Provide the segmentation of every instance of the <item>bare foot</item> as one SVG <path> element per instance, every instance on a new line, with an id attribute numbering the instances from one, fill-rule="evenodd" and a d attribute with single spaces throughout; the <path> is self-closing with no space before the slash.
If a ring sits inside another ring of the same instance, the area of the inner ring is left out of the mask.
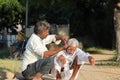
<path id="1" fill-rule="evenodd" d="M 42 76 L 44 75 L 38 72 L 33 78 L 33 80 L 42 80 Z"/>

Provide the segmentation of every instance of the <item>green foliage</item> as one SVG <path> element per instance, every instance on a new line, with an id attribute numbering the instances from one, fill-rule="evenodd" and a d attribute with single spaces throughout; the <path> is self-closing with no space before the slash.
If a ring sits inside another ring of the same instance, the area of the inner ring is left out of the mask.
<path id="1" fill-rule="evenodd" d="M 116 51 L 112 50 L 106 49 L 95 47 L 90 47 L 85 49 L 86 51 L 91 53 L 94 54 L 112 54 Z"/>
<path id="2" fill-rule="evenodd" d="M 29 21 L 29 25 L 33 24 L 38 20 L 46 20 L 51 23 L 55 23 L 60 24 L 69 23 L 70 25 L 70 36 L 73 37 L 82 37 L 82 38 L 86 37 L 90 37 L 90 39 L 92 39 L 94 43 L 98 46 L 110 48 L 113 46 L 113 42 L 112 41 L 114 37 L 113 38 L 114 33 L 113 18 L 113 12 L 115 1 L 111 0 L 33 0 L 28 0 L 29 2 L 29 15 L 28 19 Z M 25 6 L 25 1 L 23 1 L 22 2 Z M 105 41 L 108 44 L 104 44 Z M 90 41 L 89 43 L 91 43 Z"/>
<path id="3" fill-rule="evenodd" d="M 55 23 L 60 24 L 69 23 L 70 25 L 70 36 L 73 37 L 82 37 L 82 38 L 86 37 L 90 37 L 96 45 L 98 46 L 110 48 L 114 45 L 111 44 L 113 44 L 114 34 L 113 9 L 114 9 L 115 1 L 113 0 L 27 0 L 29 1 L 28 6 L 28 23 L 29 25 L 33 25 L 37 20 L 46 20 L 51 23 Z M 25 12 L 26 0 L 0 0 L 0 28 L 6 26 L 10 26 L 14 23 L 17 22 L 18 19 L 22 19 L 24 25 L 25 23 Z M 106 42 L 106 44 L 103 43 Z M 90 41 L 89 43 L 91 43 Z"/>
<path id="4" fill-rule="evenodd" d="M 95 44 L 95 45 L 107 48 L 111 48 L 112 47 L 112 43 L 114 32 L 113 13 L 114 5 L 114 1 L 110 0 L 96 0 L 98 1 L 94 0 L 78 0 L 76 4 L 77 4 L 77 6 L 74 12 L 73 12 L 71 17 L 70 18 L 71 31 L 69 31 L 73 34 L 70 36 L 75 37 L 79 37 L 79 36 L 84 38 L 85 37 L 90 37 L 90 39 L 92 39 Z M 77 28 L 74 28 L 75 27 Z"/>
<path id="5" fill-rule="evenodd" d="M 62 18 L 68 20 L 72 13 L 70 12 L 76 7 L 76 3 L 72 0 L 67 1 L 69 0 L 65 1 L 63 0 L 33 0 L 35 1 L 29 0 L 29 24 L 32 24 L 36 22 L 36 20 L 46 20 L 52 23 L 56 23 L 57 19 Z"/>
<path id="6" fill-rule="evenodd" d="M 24 10 L 24 7 L 17 1 L 19 0 L 0 0 L 0 26 L 2 26 L 3 27 L 12 25 L 14 22 L 15 21 L 16 21 L 21 18 L 21 14 Z"/>
<path id="7" fill-rule="evenodd" d="M 2 48 L 4 49 L 0 49 L 0 58 L 8 58 L 10 56 L 9 49 L 7 48 Z"/>

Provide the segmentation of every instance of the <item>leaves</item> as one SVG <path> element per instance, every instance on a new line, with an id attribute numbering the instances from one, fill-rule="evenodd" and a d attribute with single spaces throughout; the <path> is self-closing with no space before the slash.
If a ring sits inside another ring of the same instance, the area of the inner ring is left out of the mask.
<path id="1" fill-rule="evenodd" d="M 15 20 L 19 19 L 21 14 L 25 9 L 18 1 L 19 0 L 0 0 L 0 24 L 2 27 L 9 26 L 13 24 Z M 16 16 L 17 16 L 17 17 L 16 18 Z"/>

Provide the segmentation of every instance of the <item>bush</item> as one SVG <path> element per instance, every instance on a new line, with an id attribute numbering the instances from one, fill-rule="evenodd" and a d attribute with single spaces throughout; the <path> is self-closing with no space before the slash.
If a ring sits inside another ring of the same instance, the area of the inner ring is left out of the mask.
<path id="1" fill-rule="evenodd" d="M 10 56 L 9 51 L 9 49 L 7 48 L 2 48 L 4 49 L 0 49 L 0 58 L 8 58 Z"/>
<path id="2" fill-rule="evenodd" d="M 80 48 L 83 48 L 81 49 L 85 48 L 84 49 L 87 48 L 95 46 L 95 44 L 93 40 L 88 37 L 79 37 L 75 38 L 79 41 Z"/>

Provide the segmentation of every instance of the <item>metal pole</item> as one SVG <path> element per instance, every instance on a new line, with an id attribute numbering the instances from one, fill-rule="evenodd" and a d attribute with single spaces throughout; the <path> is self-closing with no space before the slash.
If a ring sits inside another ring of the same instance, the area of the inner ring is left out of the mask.
<path id="1" fill-rule="evenodd" d="M 26 35 L 26 31 L 28 24 L 28 0 L 26 0 L 26 17 L 25 28 L 25 33 Z"/>

